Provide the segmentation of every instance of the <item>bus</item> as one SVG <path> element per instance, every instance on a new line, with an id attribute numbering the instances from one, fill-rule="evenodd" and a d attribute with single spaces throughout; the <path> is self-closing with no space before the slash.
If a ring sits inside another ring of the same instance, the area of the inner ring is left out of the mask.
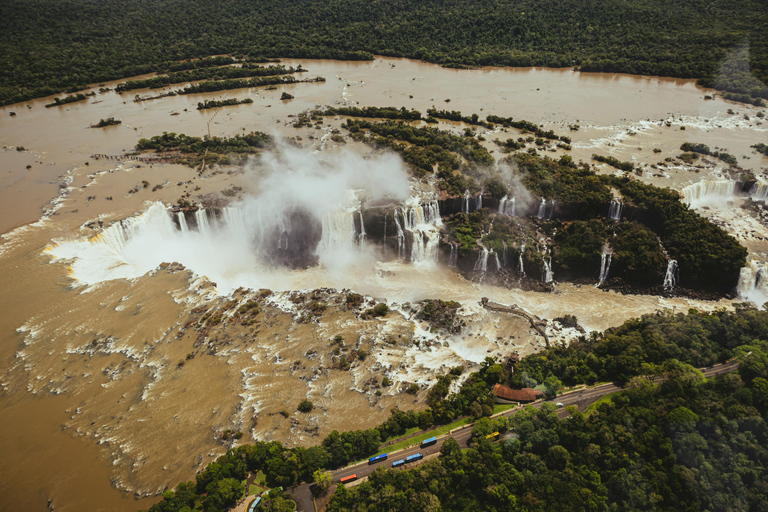
<path id="1" fill-rule="evenodd" d="M 405 462 L 407 463 L 422 459 L 423 459 L 423 455 L 422 453 L 419 453 L 406 457 Z"/>
<path id="2" fill-rule="evenodd" d="M 348 476 L 340 478 L 340 483 L 343 484 L 350 482 L 356 479 L 357 478 L 356 474 L 353 474 Z"/>
<path id="3" fill-rule="evenodd" d="M 435 437 L 431 437 L 427 439 L 426 439 L 421 442 L 420 447 L 422 448 L 433 445 L 437 442 L 437 438 Z"/>
<path id="4" fill-rule="evenodd" d="M 404 459 L 401 459 L 392 463 L 392 467 L 398 467 L 406 463 Z"/>
<path id="5" fill-rule="evenodd" d="M 370 458 L 368 462 L 369 466 L 376 463 L 387 459 L 388 455 L 385 453 Z"/>

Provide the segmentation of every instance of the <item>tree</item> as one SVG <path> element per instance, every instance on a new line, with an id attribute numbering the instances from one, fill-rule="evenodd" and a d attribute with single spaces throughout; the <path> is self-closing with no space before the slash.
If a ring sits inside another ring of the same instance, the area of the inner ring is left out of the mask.
<path id="1" fill-rule="evenodd" d="M 331 485 L 332 481 L 332 476 L 331 472 L 320 469 L 318 469 L 312 475 L 315 486 L 313 492 L 318 496 L 322 496 L 326 494 Z"/>
<path id="2" fill-rule="evenodd" d="M 562 390 L 563 386 L 561 381 L 551 374 L 550 376 L 545 379 L 543 384 L 545 388 L 546 395 L 550 398 L 554 397 Z"/>
<path id="3" fill-rule="evenodd" d="M 299 411 L 305 413 L 311 412 L 314 406 L 313 403 L 309 400 L 308 399 L 304 399 L 299 403 L 298 408 Z"/>

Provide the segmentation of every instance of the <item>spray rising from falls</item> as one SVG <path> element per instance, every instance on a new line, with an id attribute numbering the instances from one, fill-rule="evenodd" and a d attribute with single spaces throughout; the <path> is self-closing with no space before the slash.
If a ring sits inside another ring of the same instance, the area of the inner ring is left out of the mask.
<path id="1" fill-rule="evenodd" d="M 669 259 L 667 268 L 663 284 L 663 288 L 667 291 L 671 291 L 676 286 L 678 278 L 678 265 L 677 261 L 673 259 Z"/>
<path id="2" fill-rule="evenodd" d="M 222 290 L 230 290 L 242 286 L 257 288 L 268 285 L 277 288 L 288 286 L 286 268 L 305 268 L 318 263 L 331 272 L 345 273 L 351 266 L 362 265 L 369 269 L 375 262 L 375 256 L 364 242 L 367 237 L 361 217 L 358 230 L 355 222 L 359 216 L 361 200 L 401 202 L 411 198 L 407 172 L 398 156 L 388 154 L 366 159 L 349 150 L 334 154 L 325 159 L 323 155 L 294 148 L 282 148 L 262 156 L 260 164 L 264 175 L 259 184 L 260 195 L 225 209 L 170 213 L 160 202 L 152 204 L 141 215 L 113 224 L 91 240 L 62 241 L 50 249 L 54 258 L 72 259 L 72 276 L 85 285 L 112 279 L 138 277 L 154 269 L 162 262 L 179 262 L 197 274 L 206 276 Z M 437 235 L 432 233 L 439 222 L 439 213 L 435 207 L 402 209 L 410 228 L 422 242 L 420 249 L 416 243 L 414 251 L 419 259 L 436 255 Z"/>

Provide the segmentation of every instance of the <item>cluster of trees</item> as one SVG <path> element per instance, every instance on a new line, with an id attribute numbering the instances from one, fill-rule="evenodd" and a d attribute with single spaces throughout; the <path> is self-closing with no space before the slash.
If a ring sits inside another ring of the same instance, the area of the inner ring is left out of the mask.
<path id="1" fill-rule="evenodd" d="M 98 128 L 116 125 L 120 125 L 123 121 L 114 119 L 114 117 L 110 117 L 106 119 L 100 119 L 100 120 L 97 124 L 90 126 L 93 128 Z"/>
<path id="2" fill-rule="evenodd" d="M 768 382 L 765 367 L 758 376 L 730 374 L 707 381 L 687 365 L 671 364 L 661 385 L 642 381 L 585 414 L 569 408 L 569 419 L 559 420 L 554 405 L 545 403 L 540 409 L 528 408 L 505 421 L 480 420 L 473 428 L 470 448 L 463 451 L 453 439 L 443 443 L 440 457 L 411 470 L 378 469 L 365 482 L 350 489 L 340 485 L 327 507 L 328 512 L 429 511 L 551 511 L 667 510 L 672 511 L 707 510 L 759 510 L 768 498 L 768 478 L 764 470 L 768 457 Z M 484 436 L 494 431 L 502 433 L 502 441 L 495 443 Z"/>
<path id="3" fill-rule="evenodd" d="M 318 77 L 300 80 L 292 76 L 267 76 L 247 79 L 230 79 L 218 81 L 206 81 L 191 85 L 177 91 L 176 94 L 189 94 L 213 92 L 227 90 L 265 86 L 271 86 L 304 82 L 323 82 L 326 80 L 322 77 Z"/>
<path id="4" fill-rule="evenodd" d="M 759 153 L 761 153 L 766 156 L 768 156 L 768 145 L 767 145 L 763 143 L 759 143 L 752 146 L 751 147 L 756 149 Z"/>
<path id="5" fill-rule="evenodd" d="M 692 143 L 686 142 L 681 146 L 681 150 L 712 156 L 730 165 L 736 165 L 738 160 L 732 155 L 725 152 L 712 152 L 708 146 L 702 143 Z"/>
<path id="6" fill-rule="evenodd" d="M 768 313 L 741 305 L 733 312 L 700 313 L 693 309 L 686 314 L 656 313 L 625 322 L 622 326 L 607 330 L 604 334 L 594 333 L 566 347 L 552 347 L 542 352 L 527 357 L 520 362 L 511 381 L 513 385 L 520 385 L 529 380 L 539 382 L 551 375 L 557 376 L 565 385 L 590 384 L 603 381 L 626 382 L 636 376 L 662 373 L 664 364 L 671 359 L 696 367 L 709 366 L 752 351 L 752 355 L 742 361 L 742 371 L 768 371 L 768 360 L 764 354 L 768 337 Z"/>
<path id="7" fill-rule="evenodd" d="M 579 67 L 583 70 L 705 78 L 707 84 L 732 92 L 766 96 L 768 77 L 768 48 L 764 40 L 768 17 L 760 0 L 710 2 L 695 0 L 683 4 L 649 0 L 637 4 L 606 0 L 599 3 L 563 3 L 556 0 L 501 0 L 489 6 L 468 0 L 451 0 L 448 4 L 402 0 L 390 0 L 374 3 L 352 0 L 280 2 L 241 5 L 230 2 L 211 4 L 202 0 L 157 2 L 128 0 L 98 7 L 90 0 L 35 2 L 9 0 L 2 5 L 0 50 L 5 58 L 0 74 L 0 102 L 5 104 L 62 91 L 72 86 L 123 78 L 156 71 L 166 62 L 226 53 L 266 57 L 370 59 L 373 53 L 421 59 L 453 67 L 494 65 L 519 66 Z"/>
<path id="8" fill-rule="evenodd" d="M 46 108 L 63 105 L 76 102 L 87 100 L 89 96 L 95 95 L 95 93 L 79 93 L 67 96 L 63 98 L 54 98 L 54 102 L 45 105 Z"/>
<path id="9" fill-rule="evenodd" d="M 399 108 L 393 107 L 329 107 L 323 111 L 317 111 L 318 115 L 331 116 L 345 116 L 367 118 L 398 119 L 414 121 L 422 119 L 422 113 L 413 109 L 409 110 L 404 107 Z"/>
<path id="10" fill-rule="evenodd" d="M 535 134 L 536 137 L 544 139 L 555 140 L 560 140 L 570 145 L 571 140 L 569 137 L 556 135 L 553 130 L 544 130 L 534 123 L 523 120 L 515 121 L 512 117 L 506 118 L 489 114 L 486 119 L 488 123 L 496 123 L 508 128 L 515 128 L 522 131 L 525 133 L 529 132 Z"/>
<path id="11" fill-rule="evenodd" d="M 149 139 L 141 138 L 136 145 L 136 150 L 152 150 L 164 153 L 169 153 L 181 163 L 197 168 L 204 158 L 208 164 L 219 163 L 224 165 L 234 163 L 230 155 L 239 155 L 234 161 L 246 159 L 247 154 L 255 154 L 261 149 L 271 147 L 273 141 L 270 136 L 261 132 L 252 132 L 247 134 L 230 137 L 197 137 L 165 132 L 161 135 L 154 136 Z"/>
<path id="12" fill-rule="evenodd" d="M 464 137 L 433 127 L 414 127 L 403 122 L 388 121 L 379 123 L 364 120 L 348 119 L 345 126 L 353 139 L 391 149 L 400 153 L 405 161 L 411 165 L 415 175 L 419 177 L 432 173 L 436 164 L 441 171 L 449 172 L 459 168 L 462 162 L 456 155 L 463 157 L 466 161 L 479 166 L 489 166 L 495 161 L 488 151 L 473 137 Z"/>
<path id="13" fill-rule="evenodd" d="M 211 67 L 197 67 L 187 71 L 178 71 L 163 75 L 141 80 L 130 80 L 119 84 L 114 88 L 118 93 L 142 88 L 148 88 L 152 89 L 165 87 L 170 85 L 202 80 L 221 80 L 282 75 L 291 74 L 302 70 L 291 67 L 287 68 L 281 65 L 276 65 L 265 67 L 246 63 L 238 67 L 233 66 Z"/>
<path id="14" fill-rule="evenodd" d="M 592 159 L 600 162 L 605 163 L 617 169 L 621 170 L 625 172 L 632 172 L 634 169 L 634 165 L 630 162 L 625 161 L 625 162 L 620 161 L 614 157 L 610 156 L 604 156 L 596 154 L 592 154 Z"/>
<path id="15" fill-rule="evenodd" d="M 473 114 L 470 116 L 463 116 L 460 111 L 455 111 L 439 110 L 432 108 L 427 110 L 428 116 L 437 119 L 443 119 L 458 122 L 463 122 L 467 124 L 481 126 L 490 129 L 494 126 L 490 120 L 486 121 L 480 120 L 478 114 Z"/>
<path id="16" fill-rule="evenodd" d="M 254 102 L 251 98 L 247 98 L 240 100 L 233 98 L 224 100 L 207 100 L 203 102 L 198 102 L 197 110 L 201 110 L 221 107 L 224 106 L 231 106 L 243 104 L 250 104 Z"/>

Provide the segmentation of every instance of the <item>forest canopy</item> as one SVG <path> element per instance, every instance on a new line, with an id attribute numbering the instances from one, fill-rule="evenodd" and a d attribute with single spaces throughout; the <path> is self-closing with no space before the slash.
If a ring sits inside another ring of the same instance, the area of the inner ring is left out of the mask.
<path id="1" fill-rule="evenodd" d="M 256 2 L 184 0 L 8 0 L 0 3 L 0 103 L 7 104 L 100 82 L 148 73 L 180 70 L 177 61 L 226 54 L 255 57 L 371 59 L 373 54 L 420 59 L 452 67 L 493 65 L 518 66 L 579 67 L 585 71 L 620 72 L 702 79 L 703 84 L 749 98 L 768 98 L 768 12 L 762 0 L 741 0 L 666 2 L 661 0 L 573 2 L 554 0 L 497 0 L 492 2 L 391 0 L 368 2 L 360 0 L 296 0 L 288 2 Z"/>

